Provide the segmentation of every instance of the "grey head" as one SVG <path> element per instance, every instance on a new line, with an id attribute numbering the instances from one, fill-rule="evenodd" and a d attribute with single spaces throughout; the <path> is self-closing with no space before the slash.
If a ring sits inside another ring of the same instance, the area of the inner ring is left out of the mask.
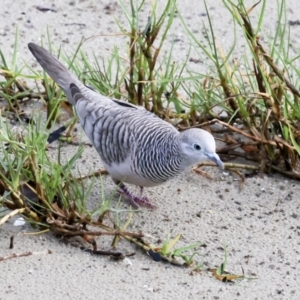
<path id="1" fill-rule="evenodd" d="M 216 146 L 214 137 L 206 130 L 198 129 L 189 129 L 184 131 L 179 134 L 179 144 L 183 153 L 183 159 L 181 163 L 181 170 L 186 168 L 197 164 L 203 161 L 208 160 L 215 162 L 219 167 L 224 168 L 224 164 L 223 163 L 216 152 Z"/>

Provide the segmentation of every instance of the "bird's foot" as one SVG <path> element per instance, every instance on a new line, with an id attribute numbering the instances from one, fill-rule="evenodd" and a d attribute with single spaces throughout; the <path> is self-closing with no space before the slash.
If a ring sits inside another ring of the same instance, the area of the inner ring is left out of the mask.
<path id="1" fill-rule="evenodd" d="M 120 193 L 127 196 L 131 205 L 135 207 L 135 208 L 139 208 L 141 206 L 145 206 L 153 209 L 157 207 L 151 203 L 147 197 L 137 196 L 135 195 L 131 192 L 129 190 L 123 183 L 120 183 L 119 186 L 120 189 L 119 192 Z"/>
<path id="2" fill-rule="evenodd" d="M 153 209 L 157 207 L 151 203 L 147 197 L 145 197 L 137 196 L 131 193 L 131 195 L 127 195 L 128 199 L 129 197 L 130 204 L 136 208 L 139 208 L 141 206 L 145 206 Z"/>

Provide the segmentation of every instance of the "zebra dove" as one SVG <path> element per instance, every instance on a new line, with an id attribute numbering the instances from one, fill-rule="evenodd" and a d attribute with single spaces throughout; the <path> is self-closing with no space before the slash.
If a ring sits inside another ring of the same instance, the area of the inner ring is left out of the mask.
<path id="1" fill-rule="evenodd" d="M 115 183 L 119 186 L 120 192 L 127 196 L 133 206 L 144 205 L 150 207 L 154 207 L 147 197 L 138 196 L 129 191 L 125 183 L 132 184 L 141 187 L 152 187 L 161 184 L 174 177 L 187 168 L 205 160 L 211 160 L 223 169 L 223 164 L 216 152 L 215 140 L 209 132 L 201 129 L 190 129 L 179 132 L 170 124 L 143 108 L 129 103 L 104 96 L 92 90 L 79 81 L 77 77 L 69 72 L 63 64 L 45 49 L 33 43 L 29 43 L 28 47 L 34 56 L 44 69 L 65 93 L 68 99 L 75 108 L 82 127 L 99 154 L 106 169 Z"/>

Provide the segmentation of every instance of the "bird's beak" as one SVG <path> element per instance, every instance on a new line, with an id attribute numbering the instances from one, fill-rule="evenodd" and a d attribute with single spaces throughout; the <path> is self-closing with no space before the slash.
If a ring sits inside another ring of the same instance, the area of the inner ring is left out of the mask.
<path id="1" fill-rule="evenodd" d="M 224 169 L 224 165 L 219 156 L 217 155 L 219 154 L 213 153 L 206 153 L 206 155 L 209 159 L 210 160 L 216 163 L 220 168 Z"/>

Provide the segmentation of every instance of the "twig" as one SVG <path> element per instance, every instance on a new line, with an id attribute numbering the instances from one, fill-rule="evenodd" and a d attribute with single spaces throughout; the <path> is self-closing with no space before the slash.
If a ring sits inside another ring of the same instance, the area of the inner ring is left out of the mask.
<path id="1" fill-rule="evenodd" d="M 232 172 L 238 175 L 241 179 L 240 183 L 239 190 L 241 190 L 245 181 L 245 177 L 244 176 L 240 171 L 234 169 L 237 169 L 235 168 L 243 169 L 259 171 L 260 170 L 260 166 L 256 166 L 243 164 L 225 163 L 224 164 L 224 168 L 227 169 L 231 169 L 231 173 Z M 201 175 L 201 171 L 197 170 L 199 168 L 203 166 L 217 166 L 213 163 L 208 162 L 204 162 L 197 165 L 197 166 L 193 168 L 193 171 L 199 174 L 200 173 Z"/>
<path id="2" fill-rule="evenodd" d="M 28 252 L 17 254 L 13 254 L 9 256 L 4 257 L 0 257 L 0 261 L 2 261 L 14 258 L 23 257 L 34 255 L 48 254 L 52 254 L 53 253 L 49 250 L 44 250 L 46 251 L 32 252 Z"/>
<path id="3" fill-rule="evenodd" d="M 67 229 L 56 227 L 52 227 L 53 231 L 70 236 L 79 236 L 83 237 L 87 235 L 93 236 L 97 236 L 110 235 L 108 236 L 116 235 L 124 237 L 126 236 L 131 237 L 139 238 L 144 237 L 144 234 L 142 233 L 136 233 L 128 232 L 124 231 L 124 232 L 118 230 L 106 231 L 71 231 Z"/>
<path id="4" fill-rule="evenodd" d="M 10 244 L 9 249 L 13 249 L 14 245 L 14 237 L 13 234 L 10 238 Z"/>
<path id="5" fill-rule="evenodd" d="M 150 246 L 150 245 L 145 244 L 145 242 L 141 239 L 134 238 L 129 236 L 123 236 L 124 238 L 132 243 L 133 243 L 139 247 L 144 250 L 148 253 L 152 250 L 153 251 L 159 255 L 161 259 L 162 260 L 173 265 L 181 267 L 184 267 L 185 265 L 170 257 L 166 256 L 165 256 L 162 254 L 153 250 Z"/>
<path id="6" fill-rule="evenodd" d="M 244 183 L 245 182 L 245 178 L 243 174 L 238 170 L 234 170 L 234 169 L 230 171 L 238 175 L 241 179 L 239 187 L 240 192 L 241 191 Z"/>
<path id="7" fill-rule="evenodd" d="M 276 171 L 280 173 L 285 175 L 286 176 L 299 180 L 300 180 L 300 174 L 298 172 L 294 171 L 285 171 L 276 166 L 272 165 L 271 164 L 271 168 Z"/>
<path id="8" fill-rule="evenodd" d="M 19 208 L 21 209 L 16 209 L 12 211 L 8 214 L 3 217 L 0 221 L 0 226 L 4 224 L 7 221 L 14 216 L 18 214 L 21 214 L 25 212 L 26 208 Z"/>
<path id="9" fill-rule="evenodd" d="M 202 171 L 197 169 L 197 167 L 194 167 L 192 170 L 196 173 L 202 176 L 212 180 L 213 178 L 208 172 Z"/>
<path id="10" fill-rule="evenodd" d="M 91 254 L 96 255 L 111 256 L 113 259 L 118 260 L 124 259 L 127 256 L 132 256 L 132 253 L 128 254 L 130 255 L 125 255 L 121 252 L 110 251 L 100 250 L 96 250 L 88 249 L 81 247 L 81 251 L 82 250 Z"/>
<path id="11" fill-rule="evenodd" d="M 257 38 L 257 45 L 261 51 L 263 55 L 263 56 L 268 64 L 272 69 L 277 76 L 282 80 L 291 91 L 293 94 L 298 96 L 299 97 L 300 97 L 300 93 L 298 89 L 285 77 L 283 73 L 279 68 L 274 62 L 272 57 L 269 56 L 264 48 Z"/>
<path id="12" fill-rule="evenodd" d="M 19 100 L 23 100 L 23 101 L 20 103 L 23 103 L 33 99 L 44 99 L 46 102 L 48 99 L 46 93 L 40 93 L 42 94 L 37 93 L 33 93 L 28 91 L 27 93 L 19 94 L 20 95 L 16 94 L 14 96 L 14 100 Z M 24 99 L 25 98 L 29 98 L 25 100 L 22 99 Z"/>
<path id="13" fill-rule="evenodd" d="M 74 180 L 80 181 L 78 180 L 83 180 L 94 177 L 98 177 L 102 175 L 107 175 L 109 174 L 107 170 L 103 169 L 100 170 L 95 172 L 91 174 L 81 176 L 73 179 Z"/>
<path id="14" fill-rule="evenodd" d="M 23 235 L 37 235 L 45 233 L 50 231 L 50 230 L 48 227 L 47 229 L 36 232 L 25 232 L 21 234 Z"/>
<path id="15" fill-rule="evenodd" d="M 224 169 L 230 169 L 237 168 L 249 170 L 260 170 L 260 166 L 256 166 L 244 164 L 226 163 L 224 163 Z M 215 163 L 209 162 L 202 162 L 192 169 L 194 170 L 201 167 L 205 166 L 218 167 Z"/>

